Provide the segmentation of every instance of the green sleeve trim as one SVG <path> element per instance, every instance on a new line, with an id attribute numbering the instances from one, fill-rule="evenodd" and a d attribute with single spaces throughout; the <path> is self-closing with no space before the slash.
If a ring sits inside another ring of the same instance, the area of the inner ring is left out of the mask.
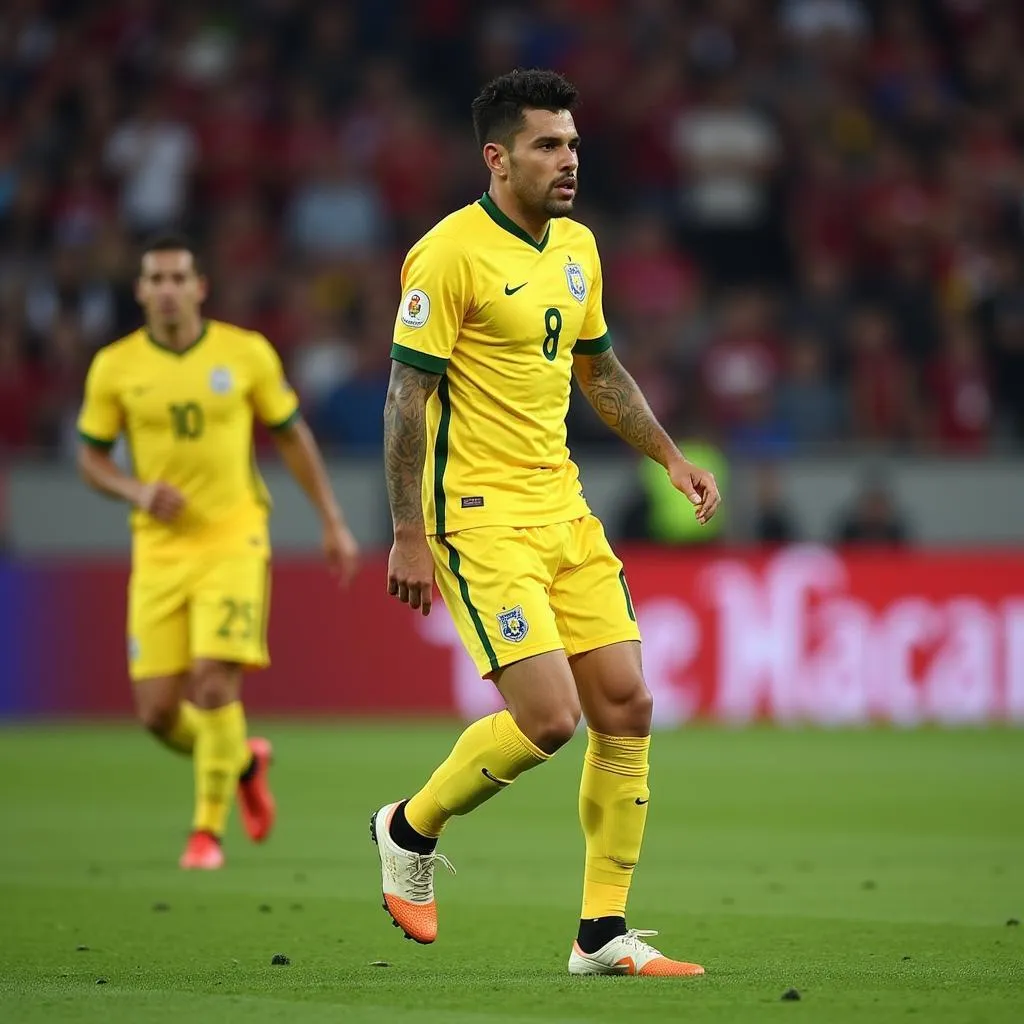
<path id="1" fill-rule="evenodd" d="M 93 447 L 103 451 L 110 451 L 116 442 L 116 439 L 112 440 L 106 440 L 91 435 L 81 430 L 78 430 L 78 435 L 81 441 Z"/>
<path id="2" fill-rule="evenodd" d="M 391 348 L 391 359 L 424 371 L 442 375 L 446 372 L 448 360 L 418 351 L 396 343 Z"/>
<path id="3" fill-rule="evenodd" d="M 578 340 L 573 347 L 572 351 L 574 355 L 580 355 L 591 356 L 598 355 L 606 351 L 612 347 L 612 339 L 609 331 L 597 339 L 585 340 Z"/>
<path id="4" fill-rule="evenodd" d="M 298 407 L 283 420 L 274 424 L 267 424 L 268 429 L 274 432 L 282 431 L 292 426 L 301 419 L 301 410 Z"/>

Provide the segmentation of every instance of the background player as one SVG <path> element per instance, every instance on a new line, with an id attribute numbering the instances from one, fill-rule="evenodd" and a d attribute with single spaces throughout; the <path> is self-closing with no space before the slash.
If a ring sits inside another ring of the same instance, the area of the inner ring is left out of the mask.
<path id="1" fill-rule="evenodd" d="M 603 313 L 601 268 L 592 232 L 567 218 L 576 197 L 579 140 L 571 112 L 577 90 L 553 71 L 512 72 L 488 84 L 473 103 L 474 126 L 490 175 L 489 191 L 478 201 L 443 220 L 412 248 L 405 262 L 386 415 L 385 467 L 396 536 L 389 561 L 388 592 L 428 614 L 434 574 L 465 646 L 505 699 L 506 709 L 470 725 L 424 787 L 406 802 L 388 804 L 375 813 L 371 829 L 380 853 L 386 909 L 408 936 L 432 942 L 438 929 L 433 887 L 436 842 L 450 816 L 467 813 L 548 758 L 571 738 L 583 712 L 590 726 L 578 807 L 587 843 L 582 914 L 569 963 L 570 973 L 700 974 L 703 967 L 667 959 L 625 924 L 626 901 L 647 815 L 651 698 L 642 676 L 637 626 L 622 567 L 588 508 L 566 446 L 565 422 L 572 374 L 603 420 L 629 443 L 664 466 L 675 486 L 689 497 L 701 524 L 710 520 L 720 501 L 714 477 L 686 460 L 656 420 L 632 378 L 614 356 Z"/>
<path id="2" fill-rule="evenodd" d="M 170 235 L 154 240 L 144 251 L 135 294 L 145 313 L 146 326 L 97 352 L 89 372 L 79 421 L 81 473 L 92 488 L 130 503 L 133 540 L 128 622 L 129 663 L 138 713 L 145 726 L 171 749 L 193 756 L 196 805 L 192 833 L 179 863 L 185 868 L 219 868 L 223 863 L 222 838 L 236 785 L 246 831 L 255 842 L 267 838 L 276 810 L 266 781 L 272 747 L 264 738 L 248 740 L 240 695 L 243 669 L 269 664 L 266 632 L 270 597 L 269 496 L 253 462 L 253 415 L 271 428 L 286 465 L 309 497 L 323 522 L 323 547 L 332 568 L 347 583 L 356 568 L 357 547 L 333 495 L 316 443 L 300 416 L 297 397 L 285 379 L 277 353 L 263 336 L 228 324 L 200 318 L 208 285 L 197 269 L 193 250 L 185 239 Z M 109 451 L 122 432 L 131 450 L 134 476 L 121 471 Z"/>

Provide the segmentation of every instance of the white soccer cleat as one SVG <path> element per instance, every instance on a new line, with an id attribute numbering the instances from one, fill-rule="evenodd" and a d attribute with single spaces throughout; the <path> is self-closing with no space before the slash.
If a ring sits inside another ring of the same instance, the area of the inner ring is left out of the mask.
<path id="1" fill-rule="evenodd" d="M 657 935 L 657 931 L 630 929 L 627 933 L 611 940 L 593 954 L 586 954 L 575 941 L 567 966 L 571 975 L 623 975 L 675 977 L 703 975 L 705 971 L 701 965 L 669 959 L 642 939 Z"/>
<path id="2" fill-rule="evenodd" d="M 437 911 L 433 888 L 434 868 L 440 862 L 454 875 L 456 871 L 447 858 L 439 854 L 418 854 L 401 848 L 390 836 L 389 827 L 399 801 L 380 808 L 371 818 L 370 835 L 377 847 L 381 865 L 383 905 L 397 927 L 401 928 L 406 937 L 422 944 L 432 943 L 437 937 Z"/>

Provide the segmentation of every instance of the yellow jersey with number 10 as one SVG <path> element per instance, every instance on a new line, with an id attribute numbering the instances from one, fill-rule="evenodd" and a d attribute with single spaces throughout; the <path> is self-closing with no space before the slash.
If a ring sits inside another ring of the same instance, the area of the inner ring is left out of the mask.
<path id="1" fill-rule="evenodd" d="M 427 533 L 440 535 L 479 526 L 541 526 L 581 517 L 589 513 L 566 443 L 565 419 L 569 403 L 573 353 L 596 355 L 611 346 L 603 311 L 601 267 L 592 231 L 571 219 L 554 219 L 540 244 L 514 223 L 486 196 L 442 220 L 411 249 L 402 269 L 402 296 L 391 353 L 393 360 L 444 376 L 427 404 L 427 445 L 422 496 Z"/>
<path id="2" fill-rule="evenodd" d="M 136 509 L 131 516 L 136 560 L 167 560 L 209 553 L 247 552 L 255 555 L 268 548 L 267 527 L 269 496 L 253 460 L 252 426 L 254 414 L 272 429 L 289 425 L 298 414 L 297 396 L 285 379 L 279 357 L 264 336 L 221 322 L 209 321 L 197 342 L 181 352 L 163 347 L 142 328 L 98 351 L 90 367 L 77 429 L 84 442 L 107 449 L 124 433 L 130 450 L 135 474 L 144 483 L 163 481 L 184 494 L 185 507 L 176 521 L 167 525 Z"/>

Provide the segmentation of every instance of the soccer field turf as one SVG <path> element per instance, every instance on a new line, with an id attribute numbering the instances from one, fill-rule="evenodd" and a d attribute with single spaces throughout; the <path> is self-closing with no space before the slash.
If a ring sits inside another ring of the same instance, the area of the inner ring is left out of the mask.
<path id="1" fill-rule="evenodd" d="M 655 737 L 650 820 L 631 902 L 632 926 L 661 929 L 656 943 L 670 955 L 699 960 L 709 972 L 700 979 L 569 978 L 564 969 L 578 912 L 582 847 L 575 806 L 582 745 L 579 738 L 554 761 L 449 830 L 443 845 L 459 876 L 439 872 L 440 938 L 431 948 L 405 941 L 380 909 L 379 872 L 367 825 L 370 812 L 424 777 L 458 731 L 452 725 L 266 724 L 277 748 L 278 831 L 263 849 L 250 846 L 232 821 L 226 870 L 212 874 L 182 873 L 176 867 L 190 811 L 190 767 L 129 726 L 0 729 L 0 900 L 0 1020 L 14 1022 L 311 1022 L 453 1024 L 656 1021 L 716 1022 L 815 1021 L 1009 1022 L 1024 1019 L 1024 933 L 1008 921 L 1024 916 L 1024 731 L 838 732 L 698 729 Z M 802 993 L 800 1003 L 779 1000 L 790 986 Z M 270 966 L 277 952 L 291 957 L 289 966 Z"/>

